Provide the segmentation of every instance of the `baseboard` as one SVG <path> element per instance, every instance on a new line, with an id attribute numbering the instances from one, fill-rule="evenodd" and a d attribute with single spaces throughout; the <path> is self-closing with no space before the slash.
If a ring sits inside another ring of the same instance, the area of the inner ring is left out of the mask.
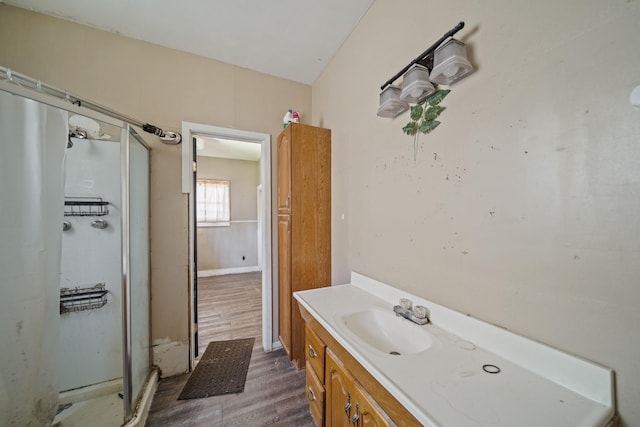
<path id="1" fill-rule="evenodd" d="M 272 347 L 271 351 L 279 350 L 279 349 L 283 348 L 282 345 L 282 344 L 279 340 L 277 341 L 272 343 Z"/>
<path id="2" fill-rule="evenodd" d="M 198 278 L 205 277 L 218 276 L 232 274 L 246 273 L 253 272 L 258 272 L 262 270 L 258 265 L 254 266 L 242 267 L 220 269 L 206 270 L 202 270 L 198 271 Z"/>

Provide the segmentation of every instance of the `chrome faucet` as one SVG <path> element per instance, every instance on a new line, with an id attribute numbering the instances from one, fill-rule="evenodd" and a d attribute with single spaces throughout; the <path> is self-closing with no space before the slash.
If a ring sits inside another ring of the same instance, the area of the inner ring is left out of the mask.
<path id="1" fill-rule="evenodd" d="M 429 317 L 429 312 L 427 308 L 423 306 L 419 305 L 413 307 L 412 301 L 406 298 L 400 298 L 400 305 L 394 305 L 393 310 L 397 316 L 401 316 L 419 325 L 424 325 L 430 322 Z"/>

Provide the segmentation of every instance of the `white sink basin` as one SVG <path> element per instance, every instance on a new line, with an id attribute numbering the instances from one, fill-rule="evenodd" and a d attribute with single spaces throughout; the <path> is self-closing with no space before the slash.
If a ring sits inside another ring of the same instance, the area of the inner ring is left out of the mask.
<path id="1" fill-rule="evenodd" d="M 391 309 L 388 311 L 377 308 L 372 308 L 367 310 L 336 316 L 338 326 L 357 340 L 376 350 L 386 354 L 401 355 L 408 355 L 418 353 L 430 349 L 436 342 L 436 338 L 429 333 L 426 326 L 419 326 L 395 314 Z"/>

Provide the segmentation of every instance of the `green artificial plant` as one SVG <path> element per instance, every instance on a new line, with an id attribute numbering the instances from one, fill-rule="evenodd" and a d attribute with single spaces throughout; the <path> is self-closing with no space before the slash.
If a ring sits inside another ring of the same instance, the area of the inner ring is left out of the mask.
<path id="1" fill-rule="evenodd" d="M 410 122 L 402 128 L 403 132 L 410 136 L 414 136 L 414 162 L 416 158 L 417 143 L 420 133 L 425 134 L 429 133 L 442 123 L 436 120 L 445 108 L 439 105 L 442 100 L 449 94 L 450 90 L 445 90 L 438 90 L 429 97 L 416 105 L 412 106 L 410 110 Z"/>

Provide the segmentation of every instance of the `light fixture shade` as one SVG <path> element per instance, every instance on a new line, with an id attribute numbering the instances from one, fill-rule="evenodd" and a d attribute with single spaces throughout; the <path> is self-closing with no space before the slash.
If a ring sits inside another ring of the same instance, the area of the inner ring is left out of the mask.
<path id="1" fill-rule="evenodd" d="M 408 103 L 399 99 L 401 90 L 398 86 L 388 85 L 380 94 L 380 104 L 376 114 L 381 117 L 393 118 L 406 111 L 409 107 Z"/>
<path id="2" fill-rule="evenodd" d="M 400 99 L 409 103 L 419 103 L 435 92 L 435 88 L 429 80 L 429 72 L 427 68 L 418 64 L 413 64 L 403 76 L 403 87 L 400 95 Z"/>
<path id="3" fill-rule="evenodd" d="M 451 38 L 436 49 L 434 56 L 434 66 L 431 73 L 430 80 L 435 83 L 443 85 L 450 85 L 455 82 L 474 71 L 473 67 L 467 58 L 465 44 L 455 39 Z"/>

